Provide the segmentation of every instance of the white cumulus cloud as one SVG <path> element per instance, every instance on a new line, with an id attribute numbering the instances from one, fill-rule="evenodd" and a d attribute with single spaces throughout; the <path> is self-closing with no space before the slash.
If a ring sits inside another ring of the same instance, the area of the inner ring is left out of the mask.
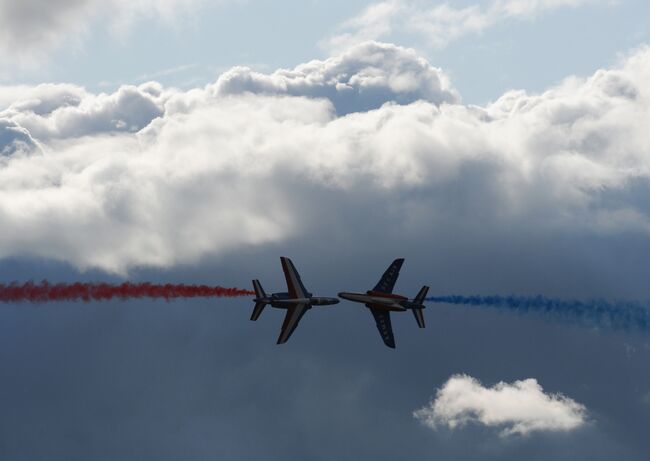
<path id="1" fill-rule="evenodd" d="M 148 125 L 155 118 L 163 115 L 164 103 L 172 92 L 165 92 L 159 84 L 150 82 L 138 86 L 126 85 L 111 94 L 90 94 L 80 87 L 69 85 L 38 85 L 30 91 L 26 91 L 4 111 L 0 111 L 0 117 L 8 118 L 25 128 L 35 137 L 42 140 L 54 138 L 73 138 L 91 134 L 125 131 L 136 132 Z"/>
<path id="2" fill-rule="evenodd" d="M 218 96 L 238 94 L 246 92 L 328 98 L 333 103 L 339 114 L 376 109 L 386 102 L 408 103 L 420 100 L 430 101 L 437 105 L 446 102 L 457 102 L 459 98 L 457 92 L 452 88 L 448 78 L 440 69 L 432 66 L 412 50 L 393 45 L 369 41 L 360 44 L 324 61 L 314 60 L 290 70 L 282 69 L 270 74 L 264 74 L 242 67 L 237 67 L 223 74 L 212 88 Z"/>
<path id="3" fill-rule="evenodd" d="M 561 394 L 546 394 L 535 379 L 518 380 L 510 384 L 501 382 L 491 387 L 485 387 L 478 380 L 466 375 L 453 375 L 437 392 L 435 398 L 426 406 L 414 412 L 414 416 L 424 424 L 434 429 L 443 426 L 453 429 L 470 423 L 476 423 L 491 427 L 501 428 L 501 436 L 507 436 L 516 434 L 525 435 L 538 431 L 571 431 L 586 423 L 586 407 Z"/>

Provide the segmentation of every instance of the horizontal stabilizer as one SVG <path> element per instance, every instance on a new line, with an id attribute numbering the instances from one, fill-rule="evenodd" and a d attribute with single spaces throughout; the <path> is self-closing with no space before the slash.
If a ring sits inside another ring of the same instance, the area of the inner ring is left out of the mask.
<path id="1" fill-rule="evenodd" d="M 257 320 L 264 309 L 266 305 L 267 304 L 263 302 L 260 302 L 256 303 L 250 319 L 250 320 L 255 321 Z"/>
<path id="2" fill-rule="evenodd" d="M 423 314 L 423 309 L 419 308 L 413 308 L 412 311 L 419 327 L 420 328 L 425 328 L 425 324 Z"/>

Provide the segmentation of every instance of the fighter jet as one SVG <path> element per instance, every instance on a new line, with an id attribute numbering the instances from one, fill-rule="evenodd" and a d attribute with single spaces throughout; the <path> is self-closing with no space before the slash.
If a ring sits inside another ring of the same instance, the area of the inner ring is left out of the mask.
<path id="1" fill-rule="evenodd" d="M 337 294 L 340 298 L 355 302 L 364 303 L 370 310 L 374 317 L 377 327 L 385 345 L 391 348 L 395 348 L 395 342 L 391 324 L 390 311 L 399 312 L 409 310 L 413 312 L 417 323 L 420 328 L 425 328 L 423 313 L 425 307 L 423 303 L 429 288 L 428 286 L 423 286 L 412 301 L 406 297 L 392 293 L 395 284 L 404 259 L 400 258 L 393 261 L 374 288 L 364 293 L 358 293 L 342 292 Z"/>
<path id="2" fill-rule="evenodd" d="M 285 277 L 288 291 L 279 293 L 274 293 L 269 296 L 265 293 L 258 279 L 252 281 L 256 296 L 255 301 L 255 306 L 251 316 L 251 321 L 256 321 L 268 303 L 275 308 L 288 309 L 276 344 L 281 344 L 286 342 L 294 331 L 305 312 L 313 306 L 321 306 L 337 304 L 340 301 L 336 298 L 322 297 L 314 297 L 311 293 L 306 290 L 296 269 L 291 260 L 285 257 L 280 257 Z"/>

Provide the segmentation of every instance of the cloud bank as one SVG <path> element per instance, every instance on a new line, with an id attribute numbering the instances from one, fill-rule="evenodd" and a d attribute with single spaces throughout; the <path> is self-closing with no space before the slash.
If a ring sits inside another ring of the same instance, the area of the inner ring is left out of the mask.
<path id="1" fill-rule="evenodd" d="M 437 391 L 435 399 L 426 406 L 414 412 L 413 416 L 434 430 L 441 426 L 446 426 L 451 429 L 459 428 L 469 423 L 477 423 L 490 427 L 500 427 L 502 436 L 525 435 L 539 431 L 568 431 L 573 430 L 585 424 L 586 407 L 560 394 L 546 394 L 535 379 L 518 380 L 511 384 L 501 382 L 490 388 L 483 386 L 478 380 L 466 375 L 454 375 Z"/>
<path id="2" fill-rule="evenodd" d="M 0 257 L 29 255 L 66 261 L 80 268 L 95 267 L 119 273 L 138 266 L 167 267 L 259 245 L 278 243 L 331 226 L 350 239 L 365 243 L 369 229 L 416 229 L 422 241 L 441 229 L 466 232 L 481 222 L 480 235 L 500 235 L 511 229 L 551 236 L 566 232 L 583 235 L 635 234 L 646 238 L 650 233 L 650 211 L 644 199 L 649 172 L 646 126 L 650 116 L 650 49 L 641 47 L 614 68 L 599 71 L 588 78 L 571 77 L 540 95 L 513 90 L 485 107 L 463 105 L 445 75 L 414 52 L 397 46 L 368 42 L 335 57 L 264 75 L 236 67 L 205 88 L 182 91 L 165 88 L 155 82 L 123 87 L 111 94 L 93 94 L 73 85 L 42 85 L 23 89 L 0 113 L 0 226 Z"/>

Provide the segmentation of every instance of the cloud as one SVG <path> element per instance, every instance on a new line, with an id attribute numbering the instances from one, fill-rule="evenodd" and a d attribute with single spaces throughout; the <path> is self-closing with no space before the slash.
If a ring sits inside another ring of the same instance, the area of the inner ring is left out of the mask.
<path id="1" fill-rule="evenodd" d="M 204 0 L 140 0 L 136 1 L 120 0 L 101 1 L 97 0 L 59 0 L 55 2 L 46 0 L 0 0 L 0 57 L 4 60 L 11 60 L 11 66 L 38 67 L 46 57 L 48 52 L 64 44 L 79 46 L 81 39 L 98 18 L 116 34 L 124 34 L 138 18 L 154 17 L 170 23 L 177 23 L 179 15 L 187 15 L 189 11 L 194 11 Z M 10 71 L 2 65 L 1 70 Z"/>
<path id="2" fill-rule="evenodd" d="M 428 7 L 425 2 L 406 0 L 386 0 L 369 6 L 356 16 L 342 23 L 337 34 L 321 42 L 322 47 L 335 53 L 359 43 L 363 41 L 385 39 L 395 32 L 421 35 L 431 47 L 441 48 L 467 34 L 479 33 L 504 21 L 516 19 L 528 19 L 552 10 L 570 7 L 575 8 L 587 4 L 604 3 L 604 0 L 493 0 L 485 6 L 475 4 L 458 8 L 446 3 Z"/>
<path id="3" fill-rule="evenodd" d="M 164 92 L 161 86 L 153 81 L 138 86 L 126 85 L 119 88 L 115 93 L 94 95 L 88 93 L 82 88 L 71 85 L 41 85 L 34 87 L 32 91 L 25 91 L 22 96 L 5 110 L 0 112 L 0 117 L 8 118 L 25 128 L 38 139 L 45 140 L 55 138 L 75 138 L 91 134 L 126 131 L 135 132 L 150 124 L 153 119 L 163 115 L 165 100 L 171 95 L 171 91 Z"/>
<path id="4" fill-rule="evenodd" d="M 28 130 L 20 126 L 16 123 L 10 120 L 0 118 L 0 157 L 13 155 L 19 153 L 32 153 L 38 151 L 39 149 L 37 144 L 30 134 Z"/>
<path id="5" fill-rule="evenodd" d="M 339 52 L 361 42 L 380 39 L 389 35 L 393 30 L 393 24 L 396 18 L 400 16 L 405 12 L 406 4 L 401 0 L 389 0 L 372 4 L 368 6 L 358 15 L 345 21 L 339 28 L 342 32 L 325 40 L 321 41 L 320 46 L 334 52 Z"/>
<path id="6" fill-rule="evenodd" d="M 7 54 L 12 50 L 29 50 L 42 47 L 49 43 L 57 42 L 69 31 L 73 33 L 83 31 L 86 25 L 85 17 L 92 9 L 92 0 L 66 0 L 55 2 L 51 2 L 39 0 L 28 0 L 17 2 L 9 0 L 1 0 L 0 5 L 0 34 L 3 54 Z"/>
<path id="7" fill-rule="evenodd" d="M 4 99 L 9 102 L 2 108 L 5 114 L 20 113 L 29 112 L 39 116 L 46 116 L 50 114 L 55 110 L 73 106 L 78 106 L 88 95 L 82 88 L 75 85 L 65 84 L 43 84 L 33 87 L 22 86 L 16 91 L 14 86 L 7 89 L 12 92 L 13 100 L 9 101 L 7 94 Z"/>
<path id="8" fill-rule="evenodd" d="M 650 116 L 650 50 L 642 47 L 612 69 L 598 71 L 589 78 L 571 78 L 539 95 L 513 90 L 485 107 L 461 105 L 440 72 L 409 50 L 394 46 L 369 43 L 353 48 L 342 56 L 264 75 L 233 69 L 207 87 L 188 91 L 171 90 L 154 83 L 123 87 L 111 94 L 92 94 L 77 86 L 46 85 L 27 89 L 0 114 L 6 131 L 0 150 L 8 149 L 0 169 L 0 257 L 30 255 L 66 261 L 80 268 L 95 267 L 119 273 L 140 266 L 168 267 L 262 245 L 277 244 L 329 228 L 332 235 L 346 235 L 357 245 L 378 244 L 367 239 L 372 229 L 402 230 L 428 246 L 432 235 L 474 232 L 482 238 L 518 231 L 553 237 L 567 232 L 577 235 L 650 235 L 650 210 L 645 199 L 649 174 L 645 122 Z M 12 155 L 18 142 L 23 150 L 42 148 L 43 156 Z M 434 245 L 449 244 L 440 237 Z"/>
<path id="9" fill-rule="evenodd" d="M 326 98 L 331 101 L 339 115 L 378 108 L 388 100 L 403 104 L 421 100 L 428 101 L 438 105 L 444 102 L 458 102 L 458 94 L 451 86 L 447 76 L 439 69 L 432 66 L 412 50 L 393 45 L 374 42 L 364 42 L 336 56 L 323 61 L 316 60 L 298 66 L 291 70 L 281 69 L 271 74 L 263 74 L 244 67 L 236 67 L 222 74 L 212 89 L 217 96 L 222 96 L 246 93 L 288 95 Z"/>
<path id="10" fill-rule="evenodd" d="M 19 125 L 11 120 L 0 118 L 0 156 L 5 157 L 20 153 L 27 154 L 31 154 L 39 151 L 39 146 L 29 132 L 29 131 Z"/>
<path id="11" fill-rule="evenodd" d="M 446 426 L 451 429 L 461 427 L 471 422 L 482 424 L 486 426 L 502 428 L 501 435 L 508 436 L 517 434 L 524 435 L 539 431 L 570 431 L 582 426 L 586 420 L 586 407 L 560 394 L 546 394 L 535 379 L 518 380 L 511 384 L 501 382 L 490 388 L 484 387 L 478 380 L 466 375 L 454 375 L 437 391 L 435 399 L 426 406 L 414 412 L 414 417 L 434 430 L 441 426 Z"/>

